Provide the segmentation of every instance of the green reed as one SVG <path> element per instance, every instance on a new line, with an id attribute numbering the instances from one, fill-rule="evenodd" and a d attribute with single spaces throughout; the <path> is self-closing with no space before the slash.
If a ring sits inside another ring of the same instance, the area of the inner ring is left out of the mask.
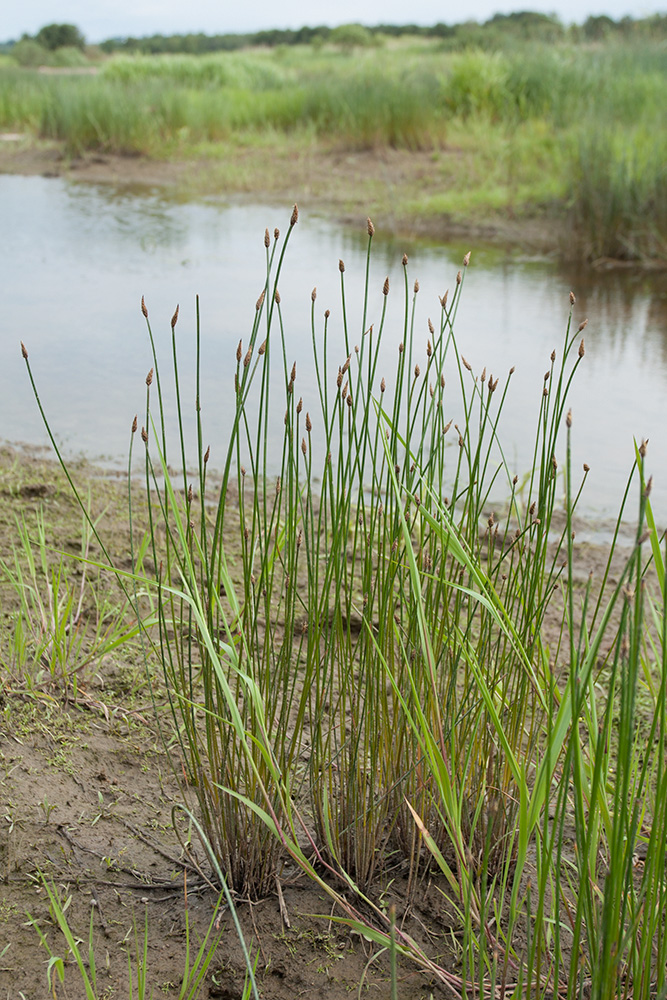
<path id="1" fill-rule="evenodd" d="M 578 995 L 589 986 L 595 996 L 653 996 L 663 988 L 667 944 L 662 926 L 667 782 L 665 778 L 665 566 L 644 473 L 645 445 L 637 453 L 640 494 L 635 545 L 613 586 L 608 568 L 598 588 L 576 585 L 572 520 L 587 474 L 574 478 L 568 392 L 586 351 L 572 293 L 563 344 L 552 353 L 536 393 L 532 467 L 522 488 L 503 451 L 498 426 L 513 374 L 477 373 L 456 344 L 455 324 L 470 254 L 425 326 L 418 318 L 419 283 L 410 281 L 406 256 L 400 288 L 374 288 L 369 276 L 374 227 L 369 219 L 365 291 L 359 315 L 348 307 L 345 264 L 339 263 L 342 336 L 333 343 L 328 310 L 318 318 L 316 288 L 310 293 L 314 381 L 300 389 L 303 358 L 291 358 L 279 290 L 285 253 L 299 216 L 295 206 L 286 236 L 265 232 L 266 269 L 246 337 L 230 358 L 227 390 L 236 400 L 228 444 L 215 458 L 205 445 L 199 321 L 187 349 L 196 352 L 197 383 L 194 415 L 184 403 L 179 376 L 178 309 L 171 322 L 171 364 L 167 367 L 142 302 L 155 362 L 146 380 L 142 465 L 150 518 L 135 581 L 152 594 L 155 613 L 144 634 L 159 649 L 173 723 L 169 749 L 185 800 L 195 799 L 203 836 L 225 880 L 238 891 L 256 896 L 269 890 L 289 857 L 338 903 L 343 921 L 463 995 L 499 989 L 508 997 Z M 456 973 L 434 962 L 375 899 L 375 887 L 405 866 L 409 902 L 426 872 L 442 871 L 442 889 L 459 925 L 460 957 Z M 167 441 L 164 411 L 172 391 L 176 398 L 179 439 Z M 186 453 L 185 425 L 193 415 L 198 436 L 195 454 Z M 284 432 L 278 452 L 271 443 L 276 414 L 283 414 Z M 400 340 L 392 361 L 382 343 L 398 325 Z M 129 469 L 134 469 L 138 420 L 134 419 Z M 625 516 L 632 477 L 618 518 Z M 129 491 L 133 519 L 137 485 Z M 277 400 L 272 371 L 281 375 Z"/>

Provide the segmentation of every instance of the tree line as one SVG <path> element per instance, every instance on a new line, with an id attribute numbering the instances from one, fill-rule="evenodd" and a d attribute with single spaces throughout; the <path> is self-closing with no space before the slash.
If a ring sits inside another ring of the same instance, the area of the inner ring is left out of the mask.
<path id="1" fill-rule="evenodd" d="M 445 47 L 454 49 L 471 47 L 492 48 L 522 40 L 549 43 L 569 40 L 575 42 L 600 41 L 616 38 L 621 39 L 667 37 L 667 15 L 658 14 L 638 19 L 627 16 L 616 21 L 607 15 L 590 16 L 580 25 L 566 25 L 555 15 L 526 11 L 495 15 L 483 23 L 471 21 L 450 25 L 440 22 L 430 26 L 380 24 L 368 27 L 357 23 L 337 26 L 304 26 L 298 29 L 270 29 L 247 33 L 206 34 L 202 33 L 117 37 L 106 40 L 97 47 L 105 53 L 132 52 L 147 54 L 179 53 L 196 54 L 236 50 L 253 46 L 266 47 L 333 44 L 343 48 L 370 47 L 379 43 L 382 37 L 415 36 L 440 39 Z M 0 43 L 0 50 L 20 56 L 23 51 L 26 58 L 18 60 L 28 64 L 38 64 L 42 55 L 45 61 L 62 50 L 84 53 L 86 46 L 85 37 L 75 25 L 53 23 L 42 28 L 33 36 L 24 34 L 20 40 Z"/>

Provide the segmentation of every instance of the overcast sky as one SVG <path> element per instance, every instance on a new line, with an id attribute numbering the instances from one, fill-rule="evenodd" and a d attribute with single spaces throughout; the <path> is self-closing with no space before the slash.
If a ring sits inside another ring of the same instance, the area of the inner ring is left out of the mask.
<path id="1" fill-rule="evenodd" d="M 637 5 L 624 0 L 480 0 L 457 3 L 432 0 L 363 0 L 339 0 L 323 3 L 300 0 L 249 0 L 235 4 L 227 0 L 99 0 L 3 0 L 0 4 L 0 41 L 20 37 L 23 33 L 34 34 L 47 23 L 73 23 L 82 30 L 88 41 L 97 42 L 115 36 L 182 33 L 202 31 L 209 34 L 254 31 L 267 28 L 296 28 L 306 25 L 327 24 L 331 26 L 356 20 L 369 25 L 381 23 L 403 24 L 408 22 L 429 25 L 438 22 L 453 23 L 468 19 L 485 20 L 497 12 L 507 13 L 525 9 L 557 14 L 565 23 L 584 20 L 591 14 L 607 14 L 615 19 L 629 14 L 635 18 L 667 10 L 666 0 L 641 0 Z"/>

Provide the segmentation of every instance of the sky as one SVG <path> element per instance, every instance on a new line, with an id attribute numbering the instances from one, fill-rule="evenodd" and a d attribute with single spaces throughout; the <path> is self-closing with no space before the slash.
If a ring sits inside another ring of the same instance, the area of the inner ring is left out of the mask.
<path id="1" fill-rule="evenodd" d="M 247 32 L 273 28 L 297 28 L 307 25 L 326 24 L 330 26 L 356 21 L 369 25 L 381 23 L 431 25 L 439 22 L 454 23 L 470 19 L 484 21 L 496 13 L 529 10 L 555 14 L 566 23 L 583 21 L 590 15 L 607 14 L 616 20 L 626 15 L 636 18 L 667 11 L 667 0 L 641 0 L 634 4 L 624 0 L 507 0 L 466 0 L 464 4 L 434 0 L 414 0 L 409 5 L 402 0 L 338 0 L 334 3 L 308 2 L 304 0 L 250 0 L 235 4 L 227 0 L 102 0 L 3 0 L 0 6 L 0 40 L 17 39 L 24 33 L 35 34 L 43 25 L 55 22 L 76 24 L 91 43 L 117 36 L 201 32 L 209 34 Z"/>

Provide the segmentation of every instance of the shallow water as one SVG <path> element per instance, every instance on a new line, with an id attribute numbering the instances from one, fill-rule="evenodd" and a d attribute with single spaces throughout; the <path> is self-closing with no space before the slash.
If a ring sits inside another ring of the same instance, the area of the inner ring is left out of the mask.
<path id="1" fill-rule="evenodd" d="M 201 301 L 203 372 L 201 389 L 205 443 L 212 443 L 212 460 L 221 459 L 233 408 L 233 377 L 237 340 L 248 339 L 265 269 L 264 228 L 287 230 L 291 206 L 253 205 L 210 200 L 193 203 L 173 203 L 161 193 L 76 184 L 60 179 L 1 176 L 0 211 L 4 236 L 0 250 L 3 296 L 0 326 L 0 426 L 4 440 L 39 444 L 47 441 L 20 354 L 19 339 L 26 343 L 41 397 L 59 441 L 69 451 L 120 464 L 126 455 L 132 416 L 145 407 L 145 377 L 152 361 L 139 301 L 144 294 L 164 364 L 163 378 L 169 363 L 171 314 L 179 302 L 178 344 L 185 406 L 193 412 L 195 294 Z M 575 469 L 586 461 L 591 467 L 581 510 L 601 520 L 617 512 L 633 457 L 633 438 L 649 437 L 649 468 L 655 479 L 653 502 L 659 521 L 667 523 L 667 274 L 617 270 L 604 273 L 565 267 L 544 259 L 529 260 L 498 249 L 464 245 L 409 244 L 385 239 L 378 231 L 373 250 L 369 322 L 379 320 L 385 274 L 390 276 L 389 312 L 384 334 L 388 373 L 392 372 L 404 311 L 402 253 L 409 253 L 409 282 L 420 280 L 415 343 L 426 345 L 428 316 L 438 323 L 440 293 L 452 288 L 464 252 L 473 250 L 456 325 L 459 348 L 478 374 L 484 366 L 503 381 L 511 365 L 517 365 L 500 428 L 509 463 L 520 476 L 530 467 L 535 422 L 551 349 L 562 349 L 571 289 L 576 292 L 575 324 L 587 316 L 586 355 L 572 390 Z M 299 393 L 314 411 L 317 397 L 309 367 L 311 288 L 318 286 L 316 316 L 331 308 L 330 343 L 341 337 L 339 258 L 346 260 L 346 289 L 351 329 L 359 331 L 366 244 L 365 221 L 354 233 L 304 211 L 290 241 L 280 286 L 290 360 L 298 359 Z M 276 420 L 276 446 L 283 422 Z"/>

